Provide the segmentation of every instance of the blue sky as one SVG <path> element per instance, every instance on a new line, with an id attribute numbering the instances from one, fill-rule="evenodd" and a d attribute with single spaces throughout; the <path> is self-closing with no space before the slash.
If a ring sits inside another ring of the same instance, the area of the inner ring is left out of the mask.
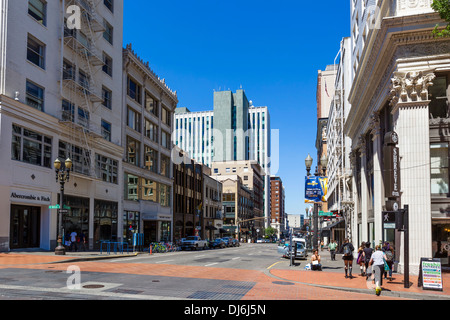
<path id="1" fill-rule="evenodd" d="M 268 106 L 271 118 L 271 129 L 280 129 L 280 167 L 277 174 L 283 181 L 286 192 L 286 213 L 305 213 L 304 194 L 305 159 L 309 152 L 316 162 L 315 140 L 317 124 L 316 97 L 317 71 L 325 69 L 326 65 L 333 64 L 342 38 L 350 35 L 350 0 L 295 1 L 213 0 L 171 1 L 125 0 L 124 31 L 124 44 L 132 43 L 134 49 L 166 83 L 170 88 L 178 93 L 179 107 L 187 107 L 192 111 L 213 110 L 213 90 L 235 90 L 242 87 L 255 106 Z"/>

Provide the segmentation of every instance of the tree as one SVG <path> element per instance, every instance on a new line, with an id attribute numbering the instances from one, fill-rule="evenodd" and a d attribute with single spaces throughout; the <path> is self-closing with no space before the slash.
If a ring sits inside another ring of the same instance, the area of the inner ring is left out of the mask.
<path id="1" fill-rule="evenodd" d="M 431 6 L 433 10 L 439 13 L 441 18 L 447 22 L 447 25 L 444 29 L 440 29 L 440 28 L 439 24 L 434 27 L 433 34 L 436 37 L 450 37 L 450 0 L 433 0 L 433 2 Z"/>
<path id="2" fill-rule="evenodd" d="M 266 238 L 270 238 L 271 237 L 277 233 L 277 229 L 274 228 L 269 226 L 269 227 L 265 229 L 265 236 Z"/>

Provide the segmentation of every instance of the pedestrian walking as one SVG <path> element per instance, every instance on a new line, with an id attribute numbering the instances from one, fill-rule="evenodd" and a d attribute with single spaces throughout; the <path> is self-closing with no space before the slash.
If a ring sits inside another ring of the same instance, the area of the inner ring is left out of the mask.
<path id="1" fill-rule="evenodd" d="M 324 243 L 323 239 L 320 244 L 321 246 L 321 251 L 323 251 Z"/>
<path id="2" fill-rule="evenodd" d="M 365 263 L 365 269 L 366 279 L 368 279 L 369 278 L 371 274 L 370 270 L 369 265 L 370 260 L 373 253 L 373 249 L 371 248 L 370 247 L 370 243 L 368 240 L 365 244 L 365 248 L 364 248 L 363 252 Z"/>
<path id="3" fill-rule="evenodd" d="M 70 235 L 71 240 L 70 249 L 72 251 L 77 251 L 77 243 L 76 245 L 77 237 L 77 233 L 74 229 Z"/>
<path id="4" fill-rule="evenodd" d="M 331 259 L 332 261 L 336 261 L 335 257 L 336 253 L 337 243 L 336 244 L 335 240 L 331 240 L 331 241 L 328 246 L 329 252 L 330 250 Z"/>
<path id="5" fill-rule="evenodd" d="M 81 248 L 83 248 L 83 251 L 86 251 L 86 240 L 85 242 L 86 238 L 85 235 L 82 230 L 79 236 L 79 245 L 80 243 L 79 248 L 81 252 Z"/>
<path id="6" fill-rule="evenodd" d="M 386 263 L 389 268 L 389 269 L 387 272 L 385 269 L 384 274 L 384 279 L 387 279 L 387 275 L 389 272 L 389 280 L 392 281 L 392 276 L 394 260 L 394 250 L 392 246 L 390 246 L 389 249 L 384 252 L 385 253 L 385 257 Z"/>
<path id="7" fill-rule="evenodd" d="M 345 268 L 345 278 L 353 278 L 352 274 L 353 256 L 354 246 L 349 241 L 349 239 L 345 239 L 341 249 L 342 253 L 343 251 L 343 255 L 342 259 L 344 260 Z"/>
<path id="8" fill-rule="evenodd" d="M 361 276 L 364 276 L 365 274 L 365 261 L 364 254 L 365 242 L 362 242 L 358 249 L 358 252 L 357 263 L 360 267 Z"/>
<path id="9" fill-rule="evenodd" d="M 381 289 L 382 284 L 384 269 L 385 254 L 382 250 L 380 245 L 377 245 L 375 251 L 371 256 L 371 258 L 368 265 L 372 266 L 374 277 L 375 275 L 375 291 L 377 296 L 381 295 L 382 287 Z"/>
<path id="10" fill-rule="evenodd" d="M 319 254 L 318 255 L 318 250 L 316 249 L 313 254 L 311 258 L 311 270 L 316 271 L 322 271 L 321 258 Z"/>

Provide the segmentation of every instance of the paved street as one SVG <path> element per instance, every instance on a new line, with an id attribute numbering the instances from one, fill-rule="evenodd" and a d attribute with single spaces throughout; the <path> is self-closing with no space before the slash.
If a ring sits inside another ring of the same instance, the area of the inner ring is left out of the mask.
<path id="1" fill-rule="evenodd" d="M 276 300 L 328 300 L 343 299 L 348 300 L 435 299 L 449 298 L 449 278 L 443 281 L 447 286 L 442 294 L 431 292 L 424 295 L 421 288 L 416 288 L 417 281 L 412 277 L 413 286 L 409 289 L 403 289 L 401 275 L 395 275 L 394 281 L 385 283 L 385 290 L 380 297 L 375 296 L 363 277 L 359 277 L 354 270 L 355 279 L 345 279 L 340 258 L 335 261 L 330 261 L 328 252 L 322 252 L 324 272 L 305 271 L 303 268 L 308 261 L 296 260 L 294 266 L 290 266 L 290 261 L 280 257 L 274 244 L 243 244 L 242 247 L 199 251 L 186 251 L 153 255 L 141 254 L 136 256 L 116 255 L 101 255 L 106 259 L 98 260 L 90 259 L 89 254 L 77 253 L 58 258 L 50 253 L 40 253 L 21 255 L 17 253 L 0 255 L 0 299 L 49 300 L 57 299 L 70 300 L 201 300 L 215 301 Z M 79 281 L 79 287 L 71 288 Z M 72 272 L 78 270 L 79 274 Z M 79 260 L 68 260 L 74 258 Z"/>

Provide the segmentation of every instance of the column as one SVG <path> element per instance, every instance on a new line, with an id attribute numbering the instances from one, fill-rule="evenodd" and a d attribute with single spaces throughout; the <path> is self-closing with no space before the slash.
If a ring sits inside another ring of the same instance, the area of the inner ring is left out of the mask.
<path id="1" fill-rule="evenodd" d="M 366 144 L 366 140 L 364 136 L 365 135 L 361 135 L 359 139 L 360 154 L 361 160 L 361 214 L 362 212 L 361 221 L 362 228 L 361 233 L 361 241 L 369 241 L 368 226 L 368 201 L 370 201 L 368 196 L 367 173 L 366 175 L 367 169 L 367 161 Z"/>
<path id="2" fill-rule="evenodd" d="M 374 182 L 374 209 L 374 217 L 375 239 L 375 243 L 377 243 L 383 239 L 382 230 L 382 213 L 384 202 L 384 192 L 383 177 L 381 169 L 381 162 L 383 161 L 382 154 L 382 142 L 379 113 L 374 113 L 371 118 L 371 128 L 373 148 L 373 160 Z"/>
<path id="3" fill-rule="evenodd" d="M 409 205 L 410 249 L 410 274 L 418 274 L 420 257 L 432 257 L 432 245 L 430 177 L 430 161 L 429 112 L 428 87 L 432 85 L 435 76 L 432 70 L 419 72 L 395 72 L 392 80 L 391 103 L 395 120 L 394 126 L 399 138 L 400 163 L 401 201 L 402 206 Z M 403 251 L 401 252 L 400 263 L 400 270 L 403 271 L 404 261 Z M 403 235 L 401 242 L 403 248 Z"/>

